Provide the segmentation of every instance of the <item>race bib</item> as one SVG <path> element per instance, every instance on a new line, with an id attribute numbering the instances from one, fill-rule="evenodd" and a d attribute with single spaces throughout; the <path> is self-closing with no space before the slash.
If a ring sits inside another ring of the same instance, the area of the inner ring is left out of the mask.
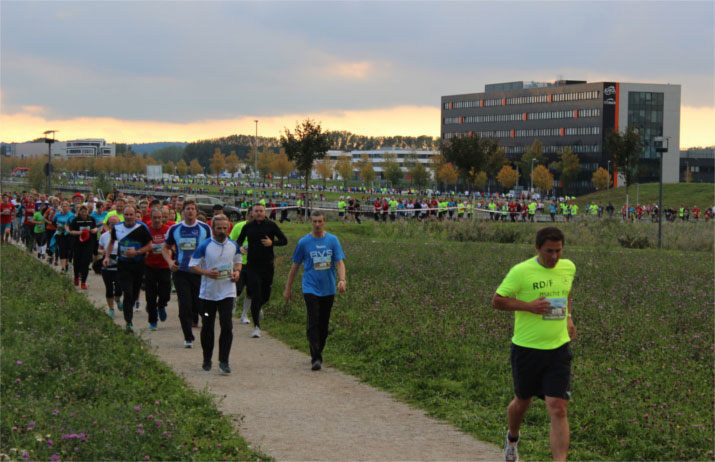
<path id="1" fill-rule="evenodd" d="M 228 279 L 232 277 L 233 267 L 232 265 L 222 265 L 218 267 L 217 268 L 219 274 L 217 278 L 217 279 L 221 280 L 222 279 Z"/>
<path id="2" fill-rule="evenodd" d="M 329 270 L 331 267 L 331 256 L 324 256 L 322 257 L 313 257 L 313 269 L 316 271 Z"/>
<path id="3" fill-rule="evenodd" d="M 152 244 L 152 254 L 153 254 L 157 255 L 162 254 L 162 250 L 163 244 L 159 243 L 160 244 Z"/>
<path id="4" fill-rule="evenodd" d="M 543 320 L 561 320 L 565 318 L 568 313 L 568 298 L 546 298 L 551 304 L 548 310 L 543 316 Z"/>
<path id="5" fill-rule="evenodd" d="M 129 249 L 132 249 L 129 247 L 122 247 L 121 250 L 120 255 L 125 258 L 132 258 L 134 257 L 130 257 L 127 253 Z"/>
<path id="6" fill-rule="evenodd" d="M 181 251 L 189 251 L 194 252 L 192 251 L 196 249 L 196 239 L 194 238 L 180 238 L 179 240 L 179 244 L 178 246 Z"/>
<path id="7" fill-rule="evenodd" d="M 80 226 L 79 229 L 81 231 L 86 229 L 88 230 L 91 228 L 88 226 Z"/>

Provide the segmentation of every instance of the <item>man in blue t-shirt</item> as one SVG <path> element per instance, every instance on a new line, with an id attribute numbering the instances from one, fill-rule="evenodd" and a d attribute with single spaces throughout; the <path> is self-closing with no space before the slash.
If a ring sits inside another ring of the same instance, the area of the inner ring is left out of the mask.
<path id="1" fill-rule="evenodd" d="M 322 212 L 315 211 L 311 214 L 312 232 L 299 240 L 293 255 L 293 263 L 287 279 L 284 297 L 287 302 L 291 299 L 292 285 L 300 265 L 304 265 L 304 273 L 302 279 L 302 288 L 307 310 L 307 333 L 311 354 L 312 370 L 316 371 L 322 369 L 322 354 L 327 338 L 330 315 L 336 292 L 336 268 L 338 275 L 337 290 L 341 293 L 346 292 L 346 272 L 344 262 L 345 257 L 339 241 L 337 237 L 324 231 L 325 218 Z"/>

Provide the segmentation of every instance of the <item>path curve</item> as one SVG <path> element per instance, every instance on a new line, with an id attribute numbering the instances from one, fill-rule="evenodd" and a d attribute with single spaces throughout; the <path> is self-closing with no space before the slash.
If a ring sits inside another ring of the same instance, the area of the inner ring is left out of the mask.
<path id="1" fill-rule="evenodd" d="M 206 389 L 220 398 L 219 409 L 226 415 L 236 418 L 240 434 L 255 448 L 279 460 L 322 461 L 416 461 L 501 460 L 500 448 L 479 441 L 450 425 L 426 416 L 423 411 L 397 401 L 388 394 L 360 382 L 355 378 L 328 366 L 317 372 L 310 371 L 310 357 L 288 347 L 265 333 L 261 339 L 250 339 L 251 327 L 234 322 L 234 338 L 230 361 L 233 373 L 229 376 L 218 373 L 217 366 L 218 345 L 214 351 L 214 368 L 208 372 L 201 370 L 202 356 L 199 341 L 199 329 L 195 329 L 194 349 L 184 349 L 179 320 L 175 292 L 167 308 L 168 320 L 160 323 L 157 331 L 149 332 L 146 311 L 134 313 L 135 333 L 150 342 L 156 355 L 181 375 L 195 389 Z M 104 287 L 100 276 L 90 273 L 86 295 L 98 307 L 105 310 Z M 117 311 L 113 321 L 124 327 L 123 314 Z M 218 319 L 216 337 L 218 341 Z"/>

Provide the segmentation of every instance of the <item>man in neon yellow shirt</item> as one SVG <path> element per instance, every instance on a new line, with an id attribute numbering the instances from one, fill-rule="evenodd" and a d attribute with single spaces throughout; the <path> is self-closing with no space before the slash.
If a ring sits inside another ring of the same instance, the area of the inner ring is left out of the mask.
<path id="1" fill-rule="evenodd" d="M 117 216 L 120 222 L 124 221 L 123 213 L 120 213 L 124 210 L 125 204 L 125 200 L 122 198 L 117 198 L 114 204 L 114 209 L 113 209 L 107 213 L 104 220 L 104 224 L 108 223 L 109 218 L 113 216 Z"/>
<path id="2" fill-rule="evenodd" d="M 576 337 L 576 330 L 571 317 L 570 294 L 575 273 L 575 263 L 561 258 L 565 235 L 556 227 L 547 227 L 538 231 L 536 237 L 537 256 L 513 266 L 496 291 L 492 301 L 494 307 L 503 311 L 514 311 L 515 323 L 511 349 L 511 361 L 515 396 L 507 410 L 508 431 L 505 446 L 504 457 L 506 461 L 518 461 L 517 445 L 519 440 L 521 423 L 534 395 L 544 399 L 551 419 L 551 433 L 550 438 L 553 460 L 566 461 L 569 444 L 569 429 L 567 417 L 567 407 L 570 396 L 570 378 L 572 354 L 570 348 L 570 340 Z"/>
<path id="3" fill-rule="evenodd" d="M 248 286 L 246 285 L 245 270 L 247 267 L 247 253 L 242 252 L 242 273 L 236 283 L 236 303 L 244 287 L 246 288 L 246 296 L 244 300 L 243 309 L 240 319 L 241 324 L 251 324 L 247 316 L 252 300 L 252 294 L 249 294 Z M 245 224 L 252 221 L 252 206 L 249 206 L 246 214 L 247 220 L 236 223 L 233 227 L 230 233 L 229 238 L 234 241 L 238 238 Z M 240 243 L 237 243 L 242 249 L 247 248 L 247 239 Z"/>
<path id="4" fill-rule="evenodd" d="M 528 211 L 529 221 L 534 222 L 537 206 L 536 202 L 532 200 L 528 205 Z"/>

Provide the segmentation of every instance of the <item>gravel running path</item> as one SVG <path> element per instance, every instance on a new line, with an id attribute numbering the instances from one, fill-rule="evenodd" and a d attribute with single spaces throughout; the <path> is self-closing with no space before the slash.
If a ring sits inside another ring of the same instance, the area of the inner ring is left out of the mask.
<path id="1" fill-rule="evenodd" d="M 250 339 L 251 328 L 234 320 L 234 337 L 231 355 L 232 375 L 218 373 L 217 344 L 214 350 L 214 368 L 208 372 L 203 371 L 198 328 L 194 333 L 197 339 L 193 349 L 185 349 L 178 319 L 178 307 L 174 293 L 167 309 L 168 321 L 159 324 L 158 331 L 149 332 L 142 291 L 142 312 L 134 313 L 135 332 L 151 344 L 156 355 L 178 372 L 196 389 L 206 389 L 220 398 L 219 407 L 223 413 L 238 419 L 239 432 L 252 446 L 279 460 L 371 461 L 420 460 L 446 461 L 467 460 L 501 460 L 500 448 L 481 442 L 447 424 L 426 416 L 424 412 L 397 401 L 388 394 L 367 385 L 330 367 L 324 367 L 322 371 L 311 372 L 309 356 L 290 348 L 265 333 L 261 339 Z M 95 305 L 105 310 L 104 287 L 100 276 L 91 273 L 86 294 Z M 124 327 L 123 314 L 117 311 L 113 321 Z M 218 319 L 216 325 L 216 343 L 218 339 Z"/>

